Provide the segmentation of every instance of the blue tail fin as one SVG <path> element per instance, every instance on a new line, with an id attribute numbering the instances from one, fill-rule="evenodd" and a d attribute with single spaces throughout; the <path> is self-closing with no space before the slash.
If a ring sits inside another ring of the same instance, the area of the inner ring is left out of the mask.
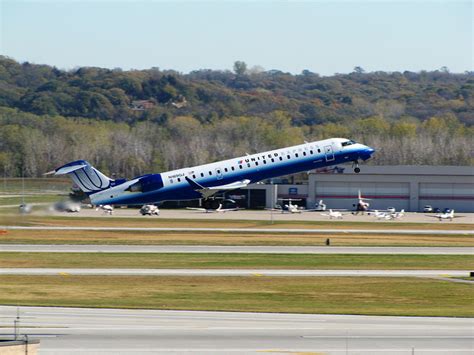
<path id="1" fill-rule="evenodd" d="M 91 164 L 84 160 L 79 160 L 64 165 L 58 168 L 54 171 L 54 175 L 70 175 L 76 185 L 84 192 L 89 195 L 90 194 L 107 189 L 113 184 L 114 180 L 109 178 L 98 170 L 94 168 Z"/>

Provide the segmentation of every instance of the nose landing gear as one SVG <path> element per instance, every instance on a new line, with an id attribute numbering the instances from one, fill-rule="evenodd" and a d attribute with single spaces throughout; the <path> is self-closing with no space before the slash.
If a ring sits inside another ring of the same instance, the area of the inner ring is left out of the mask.
<path id="1" fill-rule="evenodd" d="M 361 170 L 360 170 L 358 161 L 357 160 L 353 162 L 354 172 L 356 173 L 360 173 Z"/>

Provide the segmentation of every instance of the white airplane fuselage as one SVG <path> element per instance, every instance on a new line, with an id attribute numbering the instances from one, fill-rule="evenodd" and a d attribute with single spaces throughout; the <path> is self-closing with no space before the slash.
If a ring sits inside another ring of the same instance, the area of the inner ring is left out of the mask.
<path id="1" fill-rule="evenodd" d="M 205 197 L 196 186 L 215 189 L 224 185 L 228 186 L 234 184 L 239 187 L 266 179 L 310 170 L 327 166 L 369 159 L 374 152 L 373 148 L 342 138 L 332 138 L 269 151 L 235 158 L 208 164 L 159 173 L 140 176 L 128 181 L 122 180 L 111 180 L 83 160 L 70 163 L 56 170 L 56 174 L 71 174 L 73 179 L 80 188 L 87 193 L 94 205 L 140 205 L 172 200 L 190 200 Z M 78 165 L 82 163 L 84 174 L 77 170 Z"/>

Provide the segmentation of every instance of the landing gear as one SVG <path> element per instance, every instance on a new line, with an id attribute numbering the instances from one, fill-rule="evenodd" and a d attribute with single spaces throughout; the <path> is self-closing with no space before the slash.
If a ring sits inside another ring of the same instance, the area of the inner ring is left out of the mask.
<path id="1" fill-rule="evenodd" d="M 219 201 L 213 198 L 207 198 L 202 201 L 202 204 L 203 208 L 208 209 L 217 209 L 219 206 Z"/>
<path id="2" fill-rule="evenodd" d="M 354 161 L 353 166 L 355 166 L 354 171 L 356 173 L 360 173 L 361 170 L 360 170 L 358 161 L 356 161 L 358 160 Z"/>

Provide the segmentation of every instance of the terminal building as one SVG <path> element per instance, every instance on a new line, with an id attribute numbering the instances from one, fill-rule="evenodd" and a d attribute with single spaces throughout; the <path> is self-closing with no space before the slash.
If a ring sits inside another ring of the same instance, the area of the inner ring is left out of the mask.
<path id="1" fill-rule="evenodd" d="M 474 212 L 474 167 L 458 166 L 362 166 L 359 174 L 354 173 L 348 165 L 332 168 L 322 169 L 308 173 L 308 181 L 297 184 L 278 184 L 279 180 L 275 179 L 272 184 L 254 184 L 245 189 L 229 192 L 227 196 L 234 199 L 240 207 L 253 208 L 273 207 L 277 204 L 282 204 L 282 199 L 294 199 L 293 203 L 309 208 L 314 208 L 321 199 L 329 208 L 342 209 L 351 209 L 357 201 L 359 189 L 364 198 L 370 199 L 370 209 L 385 209 L 389 207 L 414 212 L 421 212 L 426 204 L 438 209 L 450 208 L 460 212 Z"/>

